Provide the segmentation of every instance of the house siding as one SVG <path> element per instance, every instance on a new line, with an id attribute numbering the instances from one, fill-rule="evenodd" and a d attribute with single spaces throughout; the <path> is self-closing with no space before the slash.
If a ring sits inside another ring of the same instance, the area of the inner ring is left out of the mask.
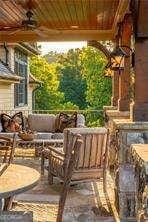
<path id="1" fill-rule="evenodd" d="M 32 92 L 34 88 L 34 86 L 33 85 L 29 85 L 29 77 L 28 79 L 28 96 L 27 94 L 28 100 L 28 104 L 24 106 L 18 107 L 14 107 L 14 83 L 9 81 L 4 81 L 0 80 L 0 110 L 32 110 Z M 9 51 L 9 55 L 8 60 L 9 66 L 13 72 L 14 70 L 14 53 L 15 47 L 13 46 L 7 46 L 7 47 Z M 0 49 L 0 58 L 4 63 L 5 61 L 5 51 L 3 46 L 1 44 Z M 28 67 L 28 76 L 29 74 L 29 65 Z M 29 57 L 28 59 L 28 64 L 29 62 Z"/>
<path id="2" fill-rule="evenodd" d="M 12 93 L 13 89 L 13 84 L 11 84 L 0 82 L 0 109 L 3 110 L 7 110 L 12 109 L 14 101 L 14 97 Z"/>
<path id="3" fill-rule="evenodd" d="M 0 110 L 32 110 L 32 95 L 33 87 L 28 86 L 28 104 L 27 106 L 17 107 L 14 108 L 14 84 L 10 83 L 0 82 Z"/>

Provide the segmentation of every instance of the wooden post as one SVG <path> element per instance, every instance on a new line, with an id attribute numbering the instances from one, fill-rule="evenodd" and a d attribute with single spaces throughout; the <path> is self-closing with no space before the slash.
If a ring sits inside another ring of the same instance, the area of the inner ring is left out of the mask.
<path id="1" fill-rule="evenodd" d="M 119 71 L 114 71 L 112 78 L 112 92 L 111 105 L 114 106 L 118 106 L 119 92 Z M 119 24 L 118 34 L 116 36 L 115 43 L 117 48 L 119 46 L 120 42 L 120 26 Z"/>
<path id="2" fill-rule="evenodd" d="M 134 121 L 148 121 L 148 37 L 147 39 L 143 39 L 137 40 L 135 42 L 135 95 L 134 104 L 131 105 L 131 119 Z"/>
<path id="3" fill-rule="evenodd" d="M 114 106 L 118 106 L 119 92 L 119 72 L 118 71 L 114 71 L 114 73 L 112 77 L 112 92 L 111 105 Z"/>
<path id="4" fill-rule="evenodd" d="M 130 107 L 130 91 L 129 93 L 130 85 L 130 57 L 126 58 L 125 59 L 125 63 L 124 70 L 120 72 L 119 81 L 119 92 L 118 109 L 120 111 L 128 111 Z M 130 14 L 126 14 L 123 21 L 122 26 L 121 47 L 122 45 L 130 47 L 131 46 L 131 42 L 132 26 L 132 21 L 131 16 Z M 124 51 L 128 52 L 126 53 L 128 54 L 130 53 L 129 49 L 125 48 L 124 47 Z"/>

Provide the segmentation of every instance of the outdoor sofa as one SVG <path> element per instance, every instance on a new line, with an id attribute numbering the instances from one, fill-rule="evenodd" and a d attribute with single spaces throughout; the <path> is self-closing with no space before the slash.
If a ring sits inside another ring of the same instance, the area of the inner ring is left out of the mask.
<path id="1" fill-rule="evenodd" d="M 29 114 L 27 118 L 27 121 L 25 121 L 25 125 L 27 122 L 27 127 L 31 130 L 36 132 L 35 135 L 35 139 L 47 140 L 54 139 L 63 139 L 63 133 L 59 132 L 56 132 L 56 115 L 52 114 Z M 85 127 L 85 119 L 84 115 L 80 114 L 77 115 L 76 127 Z M 0 122 L 0 135 L 3 136 L 13 137 L 13 132 L 2 132 L 2 126 Z"/>

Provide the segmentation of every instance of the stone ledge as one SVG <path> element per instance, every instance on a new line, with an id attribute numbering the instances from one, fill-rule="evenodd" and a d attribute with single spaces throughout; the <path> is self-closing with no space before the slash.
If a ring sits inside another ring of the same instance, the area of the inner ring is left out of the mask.
<path id="1" fill-rule="evenodd" d="M 137 122 L 133 122 L 129 119 L 114 119 L 113 122 L 115 126 L 117 129 L 130 130 L 148 130 L 148 122 L 139 122 L 141 121 Z"/>
<path id="2" fill-rule="evenodd" d="M 129 111 L 125 111 L 113 110 L 106 110 L 106 114 L 111 117 L 117 117 L 126 118 L 130 118 L 130 112 Z"/>
<path id="3" fill-rule="evenodd" d="M 110 110 L 117 110 L 117 107 L 115 106 L 103 106 L 103 110 L 105 111 Z"/>

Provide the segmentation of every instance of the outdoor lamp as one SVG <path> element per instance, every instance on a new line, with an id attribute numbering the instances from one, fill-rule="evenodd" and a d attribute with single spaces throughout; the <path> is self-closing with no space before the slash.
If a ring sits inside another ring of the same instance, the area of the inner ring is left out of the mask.
<path id="1" fill-rule="evenodd" d="M 111 68 L 111 65 L 110 60 L 105 67 L 104 76 L 107 77 L 112 77 L 114 72 L 113 71 Z"/>
<path id="2" fill-rule="evenodd" d="M 108 67 L 108 69 L 107 67 L 104 73 L 105 77 L 112 77 L 114 72 L 113 71 L 112 69 Z"/>
<path id="3" fill-rule="evenodd" d="M 115 71 L 124 69 L 124 61 L 125 57 L 128 57 L 127 53 L 120 47 L 116 47 L 115 49 L 111 54 L 111 69 Z"/>
<path id="4" fill-rule="evenodd" d="M 115 71 L 122 70 L 124 69 L 124 64 L 125 58 L 127 58 L 131 56 L 132 60 L 131 62 L 132 64 L 132 68 L 134 65 L 134 53 L 132 49 L 128 46 L 126 46 L 122 45 L 124 46 L 119 46 L 115 48 L 115 49 L 111 54 L 111 59 L 110 63 L 111 69 Z M 126 54 L 128 53 L 124 51 L 123 48 L 125 48 L 129 50 L 130 50 L 131 53 L 130 54 Z"/>

